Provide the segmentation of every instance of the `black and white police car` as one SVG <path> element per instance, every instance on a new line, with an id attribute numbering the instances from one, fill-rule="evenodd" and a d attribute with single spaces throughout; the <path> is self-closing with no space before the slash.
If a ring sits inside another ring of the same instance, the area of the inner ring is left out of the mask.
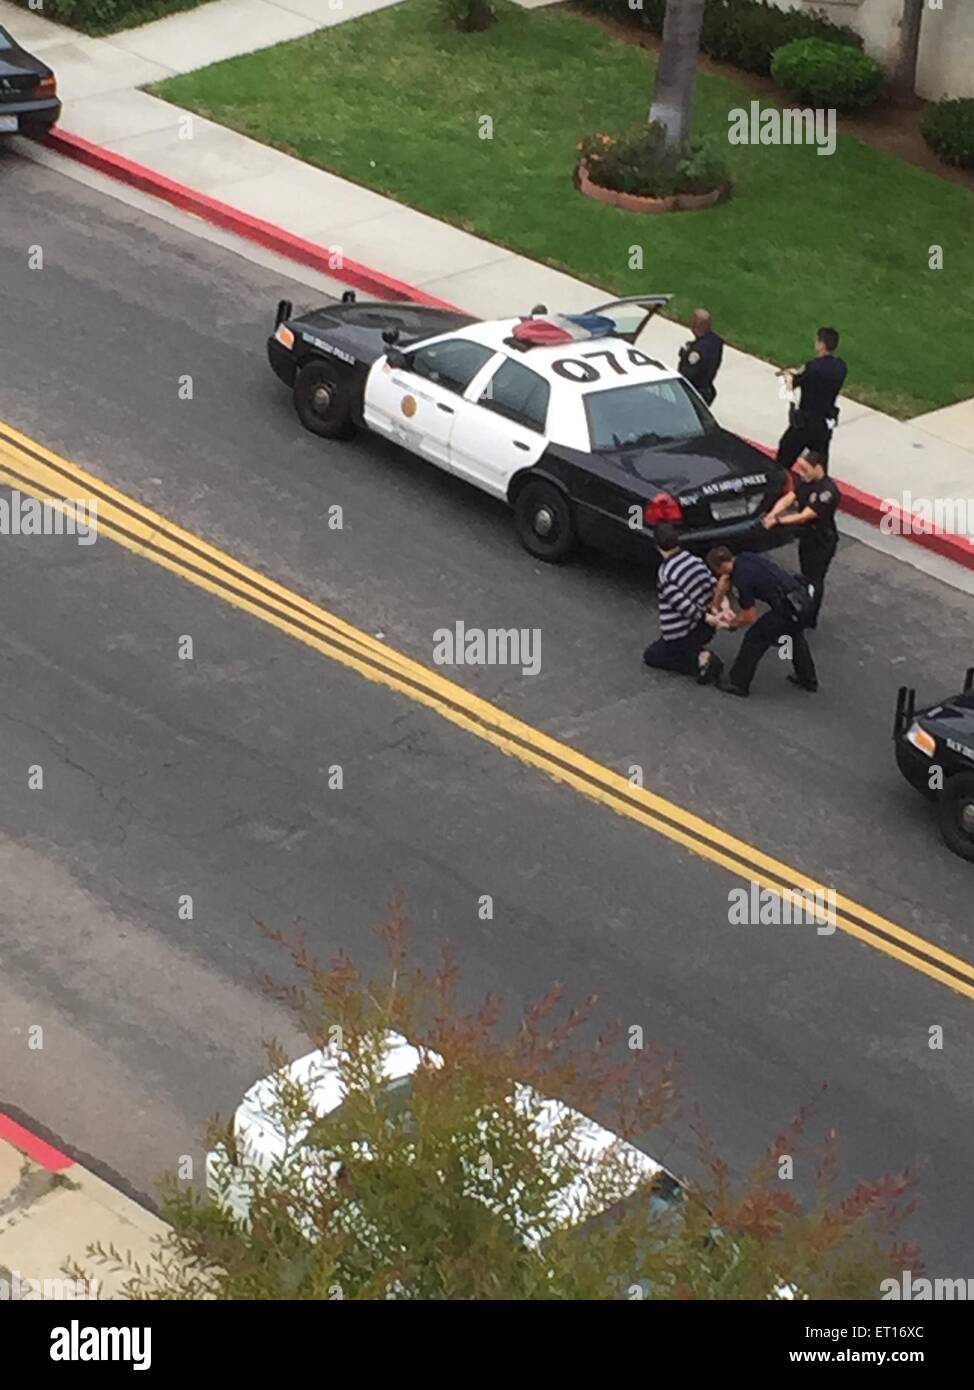
<path id="1" fill-rule="evenodd" d="M 549 314 L 543 305 L 521 318 L 481 321 L 453 310 L 412 304 L 358 302 L 350 290 L 341 301 L 294 317 L 292 303 L 281 300 L 267 350 L 273 371 L 293 390 L 297 415 L 308 430 L 327 438 L 345 437 L 364 426 L 511 504 L 520 541 L 536 558 L 556 562 L 566 560 L 578 542 L 656 560 L 652 529 L 661 522 L 675 523 L 688 546 L 699 552 L 719 543 L 739 549 L 781 544 L 780 528 L 764 529 L 759 520 L 789 485 L 789 474 L 748 442 L 720 427 L 696 391 L 677 373 L 634 345 L 649 319 L 670 300 L 668 295 L 640 295 L 608 302 L 582 314 Z"/>
<path id="2" fill-rule="evenodd" d="M 974 862 L 974 667 L 967 669 L 962 692 L 920 710 L 916 710 L 916 693 L 913 688 L 899 687 L 893 733 L 897 765 L 905 778 L 936 805 L 941 832 L 945 842 L 953 852 Z"/>

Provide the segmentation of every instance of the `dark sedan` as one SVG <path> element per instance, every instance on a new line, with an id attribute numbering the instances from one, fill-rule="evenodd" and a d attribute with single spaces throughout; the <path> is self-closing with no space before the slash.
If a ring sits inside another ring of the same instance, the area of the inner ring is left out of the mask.
<path id="1" fill-rule="evenodd" d="M 42 134 L 59 119 L 62 104 L 58 98 L 56 78 L 49 67 L 18 44 L 5 28 L 0 27 L 0 135 L 20 134 L 31 135 Z"/>

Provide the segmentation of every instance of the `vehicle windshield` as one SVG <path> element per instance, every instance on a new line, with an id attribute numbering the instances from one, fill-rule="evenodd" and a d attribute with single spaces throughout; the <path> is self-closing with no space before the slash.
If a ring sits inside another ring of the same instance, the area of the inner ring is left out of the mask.
<path id="1" fill-rule="evenodd" d="M 12 49 L 13 45 L 11 38 L 4 29 L 0 28 L 0 51 Z"/>
<path id="2" fill-rule="evenodd" d="M 585 400 L 592 452 L 637 446 L 650 446 L 703 435 L 716 427 L 713 417 L 680 378 L 659 382 L 647 382 L 588 393 Z"/>

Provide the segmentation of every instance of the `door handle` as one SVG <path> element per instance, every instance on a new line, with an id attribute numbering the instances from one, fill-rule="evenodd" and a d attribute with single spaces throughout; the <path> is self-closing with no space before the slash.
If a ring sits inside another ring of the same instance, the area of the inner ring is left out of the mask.
<path id="1" fill-rule="evenodd" d="M 437 405 L 438 409 L 446 413 L 455 413 L 453 408 L 448 405 L 438 401 Z"/>
<path id="2" fill-rule="evenodd" d="M 529 445 L 523 442 L 518 440 L 513 441 L 514 446 L 520 449 L 525 451 L 529 451 Z"/>

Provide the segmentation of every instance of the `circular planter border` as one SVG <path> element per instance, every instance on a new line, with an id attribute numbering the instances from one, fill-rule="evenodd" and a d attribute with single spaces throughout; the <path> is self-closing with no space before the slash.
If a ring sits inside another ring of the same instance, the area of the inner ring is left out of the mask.
<path id="1" fill-rule="evenodd" d="M 726 197 L 730 190 L 729 183 L 702 194 L 685 193 L 659 198 L 634 194 L 606 188 L 592 181 L 584 162 L 580 161 L 577 167 L 577 186 L 583 195 L 601 203 L 628 211 L 645 214 L 653 214 L 704 209 L 713 206 Z"/>

